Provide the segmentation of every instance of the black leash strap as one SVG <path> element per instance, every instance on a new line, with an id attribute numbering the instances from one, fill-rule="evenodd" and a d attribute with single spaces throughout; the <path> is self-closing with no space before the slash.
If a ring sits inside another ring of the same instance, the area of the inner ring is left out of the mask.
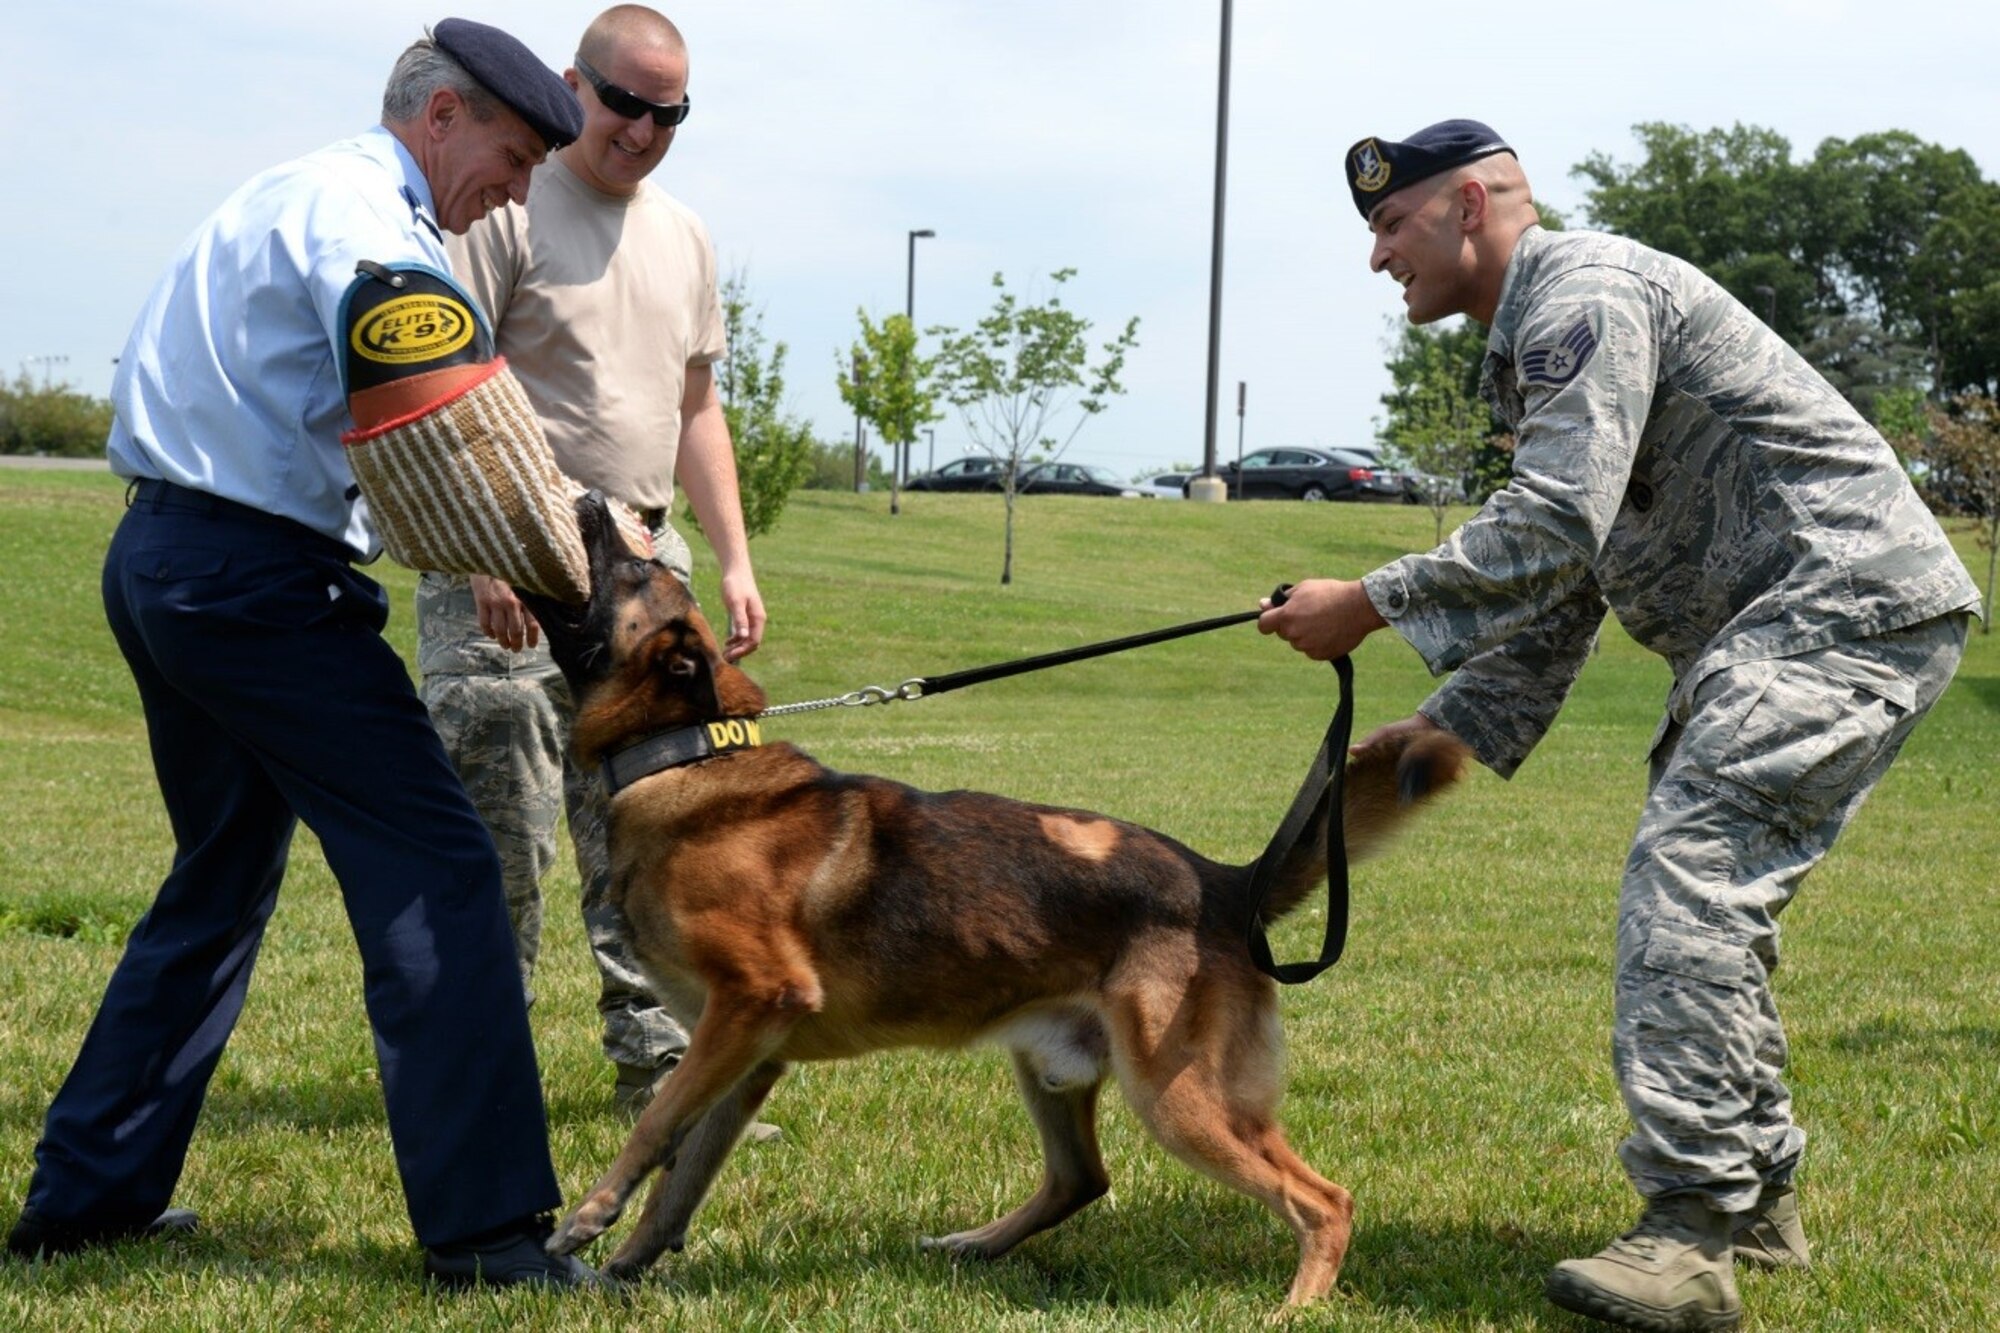
<path id="1" fill-rule="evenodd" d="M 1255 610 L 1220 616 L 1079 647 L 940 675 L 920 678 L 915 682 L 924 697 L 964 687 L 1209 631 L 1257 619 L 1263 611 Z"/>
<path id="2" fill-rule="evenodd" d="M 1299 984 L 1314 978 L 1338 961 L 1344 951 L 1348 921 L 1349 882 L 1343 823 L 1344 780 L 1353 713 L 1352 666 L 1344 656 L 1331 662 L 1339 681 L 1339 703 L 1314 763 L 1277 832 L 1253 866 L 1248 887 L 1250 907 L 1246 941 L 1256 967 L 1282 984 Z M 1318 960 L 1281 964 L 1275 962 L 1266 936 L 1263 909 L 1276 874 L 1288 853 L 1301 841 L 1322 798 L 1331 801 L 1325 833 L 1327 870 L 1327 915 L 1325 936 Z M 1260 618 L 1262 609 L 1230 614 L 1046 654 L 907 681 L 894 692 L 876 686 L 850 696 L 765 710 L 765 716 L 848 703 L 870 703 L 921 697 L 1227 627 Z M 1291 585 L 1282 585 L 1270 596 L 1272 606 L 1284 604 Z"/>
<path id="3" fill-rule="evenodd" d="M 1345 948 L 1349 908 L 1349 882 L 1343 823 L 1344 778 L 1353 717 L 1352 665 L 1343 656 L 1331 662 L 1339 681 L 1340 700 L 1317 756 L 1289 811 L 1252 870 L 1248 894 L 1252 907 L 1245 938 L 1255 966 L 1282 984 L 1295 985 L 1311 980 L 1338 961 Z M 1263 908 L 1278 870 L 1287 854 L 1301 841 L 1322 798 L 1331 802 L 1325 830 L 1327 886 L 1327 911 L 1323 943 L 1317 960 L 1280 964 L 1275 961 L 1266 935 Z"/>

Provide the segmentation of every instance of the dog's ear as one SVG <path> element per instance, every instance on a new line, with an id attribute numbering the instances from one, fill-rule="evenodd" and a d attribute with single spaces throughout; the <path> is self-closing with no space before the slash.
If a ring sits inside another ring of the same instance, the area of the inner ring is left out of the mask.
<path id="1" fill-rule="evenodd" d="M 723 714 L 713 669 L 701 638 L 690 625 L 672 625 L 660 635 L 661 646 L 653 661 L 653 669 L 662 676 L 669 691 L 686 700 L 701 717 L 717 717 Z"/>

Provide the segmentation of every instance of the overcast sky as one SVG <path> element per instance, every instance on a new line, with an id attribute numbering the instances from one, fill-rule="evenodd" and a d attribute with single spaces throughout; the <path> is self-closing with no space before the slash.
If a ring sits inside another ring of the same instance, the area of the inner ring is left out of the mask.
<path id="1" fill-rule="evenodd" d="M 852 439 L 852 424 L 832 385 L 834 357 L 853 339 L 857 306 L 881 317 L 903 308 L 908 230 L 935 229 L 916 245 L 917 322 L 970 325 L 990 306 L 994 272 L 1034 292 L 1055 268 L 1077 268 L 1066 300 L 1106 336 L 1129 315 L 1142 319 L 1124 398 L 1084 428 L 1069 456 L 1128 474 L 1199 457 L 1203 428 L 1220 0 L 684 0 L 667 9 L 690 41 L 693 114 L 655 179 L 706 218 L 724 269 L 745 269 L 770 337 L 788 342 L 791 406 L 829 438 Z M 1515 145 L 1539 196 L 1579 219 L 1582 189 L 1569 170 L 1594 150 L 1632 161 L 1636 122 L 1772 127 L 1806 158 L 1821 140 L 1897 128 L 1971 153 L 1989 179 L 2000 174 L 2000 6 L 1913 0 L 1887 7 L 1850 0 L 1688 0 L 1682 3 L 1340 5 L 1321 0 L 1236 0 L 1221 353 L 1223 456 L 1235 453 L 1235 383 L 1248 381 L 1247 446 L 1371 439 L 1399 292 L 1366 268 L 1367 238 L 1340 175 L 1345 148 L 1364 135 L 1398 138 L 1438 118 L 1482 118 Z M 504 26 L 561 69 L 596 5 L 453 0 L 435 10 L 378 0 L 317 4 L 224 0 L 108 4 L 25 0 L 0 17 L 1 168 L 0 372 L 32 371 L 101 395 L 137 307 L 183 237 L 249 174 L 372 124 L 391 61 L 424 24 L 454 13 Z M 951 416 L 936 425 L 937 462 L 963 452 L 963 429 Z"/>

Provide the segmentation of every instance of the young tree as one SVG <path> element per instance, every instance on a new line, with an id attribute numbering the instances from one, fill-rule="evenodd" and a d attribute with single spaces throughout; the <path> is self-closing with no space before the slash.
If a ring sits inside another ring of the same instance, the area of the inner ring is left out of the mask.
<path id="1" fill-rule="evenodd" d="M 814 443 L 810 427 L 785 412 L 783 368 L 788 348 L 782 341 L 767 345 L 762 329 L 762 309 L 752 305 L 744 272 L 729 273 L 720 287 L 728 355 L 717 367 L 718 388 L 734 446 L 746 534 L 754 538 L 775 526 L 791 494 L 812 474 Z M 688 521 L 698 526 L 691 509 L 686 510 Z"/>
<path id="2" fill-rule="evenodd" d="M 1397 319 L 1388 362 L 1392 388 L 1380 398 L 1388 414 L 1377 436 L 1401 461 L 1454 485 L 1431 487 L 1425 497 L 1441 525 L 1443 507 L 1456 492 L 1477 503 L 1506 482 L 1512 467 L 1507 435 L 1478 392 L 1489 332 L 1485 325 L 1469 319 L 1454 323 L 1414 326 Z"/>
<path id="3" fill-rule="evenodd" d="M 1972 516 L 1978 523 L 1978 545 L 1988 553 L 1982 631 L 1991 634 L 1997 574 L 2000 570 L 2000 405 L 1986 395 L 1960 395 L 1946 408 L 1932 407 L 1928 413 L 1926 436 L 1914 451 L 1925 465 L 1923 489 L 1933 508 Z"/>
<path id="4" fill-rule="evenodd" d="M 1381 437 L 1397 457 L 1417 470 L 1419 494 L 1434 518 L 1434 543 L 1443 543 L 1446 510 L 1466 497 L 1468 479 L 1476 473 L 1494 423 L 1485 401 L 1465 392 L 1462 370 L 1445 341 L 1449 334 L 1426 339 L 1421 330 L 1409 326 L 1404 345 L 1416 354 L 1403 364 L 1407 380 L 1400 376 L 1390 422 Z"/>
<path id="5" fill-rule="evenodd" d="M 907 316 L 895 313 L 876 326 L 865 310 L 856 310 L 862 333 L 839 368 L 837 382 L 841 397 L 862 420 L 871 424 L 890 449 L 891 514 L 900 512 L 901 462 L 922 426 L 940 417 L 930 384 L 933 363 L 917 355 L 917 332 Z"/>
<path id="6" fill-rule="evenodd" d="M 1110 397 L 1125 392 L 1119 378 L 1127 355 L 1137 346 L 1138 317 L 1131 318 L 1117 337 L 1101 345 L 1102 358 L 1091 367 L 1087 339 L 1092 322 L 1063 307 L 1061 289 L 1076 273 L 1067 267 L 1049 275 L 1054 291 L 1041 304 L 1023 304 L 997 272 L 991 282 L 999 294 L 991 311 L 971 331 L 935 328 L 943 343 L 934 363 L 940 394 L 957 408 L 973 445 L 999 461 L 1005 501 L 1005 527 L 1001 584 L 1011 584 L 1015 504 L 1020 470 L 1028 460 L 1059 458 L 1088 419 L 1106 409 Z"/>

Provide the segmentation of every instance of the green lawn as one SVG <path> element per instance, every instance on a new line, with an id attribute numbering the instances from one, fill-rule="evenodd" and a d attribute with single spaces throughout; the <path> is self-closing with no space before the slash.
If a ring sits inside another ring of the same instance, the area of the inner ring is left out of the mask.
<path id="1" fill-rule="evenodd" d="M 202 1211 L 203 1235 L 171 1249 L 132 1246 L 35 1268 L 0 1262 L 0 1328 L 1229 1328 L 1253 1326 L 1281 1299 L 1296 1252 L 1273 1216 L 1169 1160 L 1108 1095 L 1104 1138 L 1113 1196 L 995 1265 L 961 1266 L 915 1248 L 916 1237 L 984 1222 L 1032 1191 L 1040 1169 L 1001 1054 L 900 1054 L 795 1071 L 767 1108 L 786 1136 L 729 1164 L 683 1253 L 626 1296 L 427 1295 L 392 1169 L 351 937 L 317 845 L 302 835 L 245 1014 L 214 1083 L 178 1200 Z M 1302 1154 L 1357 1195 L 1357 1236 L 1334 1299 L 1295 1325 L 1349 1329 L 1578 1328 L 1540 1298 L 1544 1270 L 1628 1225 L 1636 1205 L 1611 1154 L 1624 1125 L 1607 1062 L 1615 889 L 1667 673 L 1612 627 L 1555 731 L 1512 784 L 1480 771 L 1408 841 L 1359 872 L 1347 961 L 1283 1001 L 1291 1055 L 1285 1121 Z M 1957 682 L 1790 914 L 1779 991 L 1792 1037 L 1797 1111 L 1813 1137 L 1801 1195 L 1819 1263 L 1809 1275 L 1744 1277 L 1750 1329 L 1981 1329 L 2000 1326 L 2000 842 L 1992 812 L 2000 795 L 2000 647 L 1977 635 Z M 808 699 L 1246 608 L 1278 581 L 1362 570 L 1431 541 L 1426 511 L 1294 504 L 1206 506 L 1030 497 L 1021 503 L 1015 585 L 999 588 L 1000 505 L 992 496 L 912 496 L 892 519 L 884 496 L 804 494 L 754 551 L 772 618 L 767 646 L 747 663 L 776 702 Z M 120 510 L 120 485 L 103 474 L 0 472 L 0 801 L 0 1061 L 0 1225 L 24 1192 L 41 1117 L 83 1034 L 126 927 L 144 907 L 171 854 L 133 688 L 101 619 L 97 569 Z M 1334 703 L 1334 676 L 1244 627 L 914 703 L 812 714 L 767 724 L 835 766 L 1097 809 L 1154 825 L 1226 860 L 1254 856 L 1283 812 Z M 562 1186 L 573 1200 L 620 1145 L 570 868 L 551 884 L 535 1023 Z M 1415 654 L 1381 634 L 1356 657 L 1359 730 L 1406 714 L 1430 688 Z M 410 648 L 409 574 L 387 566 L 397 644 Z M 1310 955 L 1320 923 L 1308 913 L 1281 931 L 1284 956 Z"/>

